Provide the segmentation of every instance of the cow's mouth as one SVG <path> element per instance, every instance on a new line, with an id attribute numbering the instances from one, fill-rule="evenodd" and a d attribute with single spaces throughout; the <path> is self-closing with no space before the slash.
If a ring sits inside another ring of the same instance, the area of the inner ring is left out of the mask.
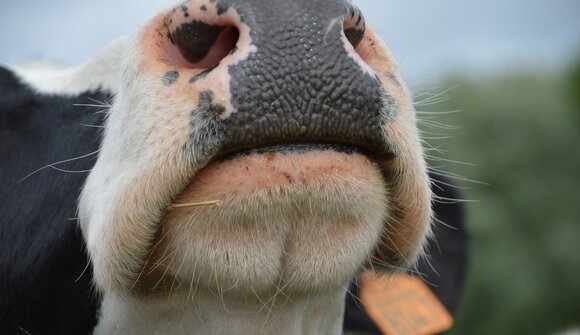
<path id="1" fill-rule="evenodd" d="M 198 172 L 174 200 L 174 204 L 197 204 L 219 200 L 219 206 L 169 207 L 161 222 L 145 272 L 153 274 L 150 283 L 176 282 L 196 280 L 198 284 L 212 286 L 218 278 L 221 285 L 230 285 L 236 289 L 267 290 L 277 283 L 284 282 L 291 287 L 317 287 L 323 283 L 345 281 L 368 256 L 380 235 L 384 221 L 388 215 L 388 191 L 375 155 L 371 151 L 349 145 L 330 143 L 285 143 L 229 152 L 219 155 Z M 321 276 L 313 268 L 321 269 L 329 275 Z M 320 261 L 334 258 L 336 264 Z M 294 275 L 302 279 L 294 283 Z M 199 273 L 212 274 L 205 278 Z"/>
<path id="2" fill-rule="evenodd" d="M 360 154 L 366 156 L 372 160 L 386 160 L 392 158 L 389 156 L 383 156 L 382 158 L 373 150 L 369 148 L 365 148 L 358 146 L 336 142 L 336 143 L 329 142 L 311 143 L 297 143 L 284 143 L 256 146 L 252 148 L 225 151 L 217 156 L 217 158 L 213 161 L 227 161 L 242 156 L 246 156 L 252 154 L 285 154 L 292 153 L 299 154 L 314 151 L 332 151 L 345 154 Z"/>
<path id="3" fill-rule="evenodd" d="M 305 143 L 282 143 L 257 146 L 251 148 L 223 150 L 195 175 L 189 184 L 177 197 L 175 201 L 177 205 L 170 208 L 184 208 L 188 204 L 216 204 L 223 201 L 224 196 L 227 192 L 243 191 L 250 192 L 279 187 L 285 183 L 302 183 L 315 182 L 326 177 L 330 174 L 335 176 L 343 174 L 347 180 L 352 169 L 361 169 L 361 163 L 367 168 L 380 169 L 394 158 L 395 154 L 383 155 L 376 149 L 335 142 Z"/>

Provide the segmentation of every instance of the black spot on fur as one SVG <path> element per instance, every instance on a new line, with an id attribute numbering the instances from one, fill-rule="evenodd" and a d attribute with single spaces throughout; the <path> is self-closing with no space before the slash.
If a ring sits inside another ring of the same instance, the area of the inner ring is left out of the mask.
<path id="1" fill-rule="evenodd" d="M 191 125 L 192 132 L 189 139 L 182 149 L 184 159 L 191 164 L 196 165 L 204 162 L 217 152 L 220 148 L 222 143 L 226 128 L 229 126 L 229 122 L 220 120 L 220 116 L 225 112 L 225 107 L 221 105 L 213 103 L 215 94 L 211 91 L 208 90 L 200 92 L 198 107 L 192 110 Z M 204 127 L 199 128 L 201 126 L 194 121 L 202 119 L 204 123 Z"/>
<path id="2" fill-rule="evenodd" d="M 176 83 L 179 77 L 179 72 L 177 71 L 170 71 L 164 74 L 162 81 L 165 86 L 171 86 Z"/>
<path id="3" fill-rule="evenodd" d="M 224 5 L 220 3 L 218 3 L 217 8 L 217 14 L 220 15 L 224 14 L 229 8 L 229 6 Z"/>
<path id="4" fill-rule="evenodd" d="M 217 67 L 217 65 L 212 67 L 211 67 L 194 76 L 190 79 L 189 83 L 193 84 L 194 83 L 201 79 L 205 78 L 207 75 Z"/>
<path id="5" fill-rule="evenodd" d="M 199 97 L 199 104 L 200 112 L 204 114 L 208 118 L 214 119 L 225 112 L 225 108 L 221 105 L 217 104 L 213 104 L 214 94 L 212 91 L 201 91 Z"/>

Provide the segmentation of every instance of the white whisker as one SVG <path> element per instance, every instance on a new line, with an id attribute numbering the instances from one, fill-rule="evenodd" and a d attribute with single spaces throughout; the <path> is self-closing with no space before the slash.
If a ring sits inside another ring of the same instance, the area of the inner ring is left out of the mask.
<path id="1" fill-rule="evenodd" d="M 55 165 L 58 165 L 86 158 L 94 155 L 100 152 L 101 149 L 100 149 L 93 152 L 77 157 L 60 161 L 46 165 L 34 171 L 27 175 L 18 182 L 19 183 L 20 183 L 24 181 L 33 175 L 39 172 L 48 168 L 55 168 Z M 89 172 L 87 171 L 82 171 L 85 172 Z M 64 171 L 62 172 L 66 172 L 68 171 Z"/>

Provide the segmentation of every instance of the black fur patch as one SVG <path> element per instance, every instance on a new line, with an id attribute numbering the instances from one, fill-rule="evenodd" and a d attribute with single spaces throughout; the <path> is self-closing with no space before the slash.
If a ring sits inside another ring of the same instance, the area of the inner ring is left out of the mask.
<path id="1" fill-rule="evenodd" d="M 193 123 L 200 118 L 204 120 L 205 126 L 200 131 L 204 132 L 204 136 L 197 136 L 192 132 L 189 139 L 182 148 L 183 158 L 191 164 L 197 165 L 204 162 L 212 156 L 217 151 L 222 140 L 227 126 L 229 125 L 227 121 L 220 120 L 220 115 L 225 112 L 225 107 L 219 104 L 214 104 L 214 92 L 207 90 L 199 93 L 199 103 L 198 107 L 192 110 L 192 115 L 190 128 L 193 130 L 199 128 L 200 125 Z M 202 138 L 204 142 L 201 142 Z"/>
<path id="2" fill-rule="evenodd" d="M 199 95 L 199 108 L 201 113 L 205 114 L 204 117 L 212 119 L 217 119 L 217 117 L 225 112 L 225 107 L 221 105 L 213 103 L 214 97 L 214 93 L 211 91 L 202 91 Z"/>
<path id="3" fill-rule="evenodd" d="M 211 67 L 194 76 L 190 79 L 189 83 L 194 83 L 198 81 L 200 79 L 204 78 L 212 71 L 217 67 L 217 65 L 212 67 Z"/>
<path id="4" fill-rule="evenodd" d="M 0 276 L 0 334 L 36 334 L 40 335 L 59 334 L 89 334 L 95 325 L 99 300 L 92 288 L 92 274 L 80 229 L 75 219 L 77 198 L 88 173 L 67 173 L 48 168 L 42 169 L 22 181 L 26 175 L 49 164 L 95 152 L 99 146 L 99 129 L 81 125 L 102 125 L 105 114 L 96 114 L 98 108 L 78 106 L 74 104 L 94 104 L 93 100 L 104 101 L 110 98 L 109 94 L 101 92 L 86 93 L 72 98 L 36 94 L 20 83 L 10 71 L 0 67 L 0 158 Z M 92 168 L 97 155 L 54 166 L 60 169 L 80 171 Z"/>

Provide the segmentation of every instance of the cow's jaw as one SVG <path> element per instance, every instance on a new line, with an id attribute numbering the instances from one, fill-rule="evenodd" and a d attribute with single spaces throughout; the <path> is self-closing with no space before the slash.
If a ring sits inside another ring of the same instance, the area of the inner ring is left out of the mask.
<path id="1" fill-rule="evenodd" d="M 261 81 L 264 74 L 254 62 L 265 61 L 257 55 L 272 46 L 251 36 L 252 16 L 239 14 L 258 1 L 187 1 L 188 7 L 154 18 L 130 41 L 124 51 L 119 91 L 108 118 L 98 161 L 88 179 L 80 200 L 81 223 L 94 270 L 95 281 L 104 298 L 97 334 L 156 333 L 169 329 L 168 333 L 211 333 L 270 334 L 287 330 L 289 334 L 340 334 L 345 292 L 350 280 L 376 257 L 391 270 L 411 266 L 420 253 L 428 231 L 430 215 L 430 190 L 410 99 L 390 55 L 376 35 L 368 28 L 354 49 L 344 36 L 340 20 L 360 22 L 358 11 L 340 11 L 348 1 L 337 0 L 324 29 L 312 24 L 313 35 L 322 34 L 320 41 L 335 34 L 334 47 L 345 75 L 332 76 L 336 90 L 315 89 L 304 93 L 326 93 L 316 109 L 306 102 L 293 109 L 284 103 L 301 84 L 289 89 L 280 83 L 280 100 L 267 91 L 255 91 L 236 78 L 247 72 L 259 71 L 251 80 Z M 194 11 L 210 24 L 234 24 L 239 31 L 238 49 L 223 59 L 215 69 L 205 73 L 188 62 L 173 59 L 172 44 L 176 39 L 172 25 L 189 20 Z M 316 85 L 328 80 L 318 67 L 297 58 L 292 65 L 316 79 L 309 84 Z M 214 201 L 220 201 L 220 206 L 173 208 L 174 203 Z M 322 66 L 330 60 L 316 58 L 329 55 L 315 41 L 307 41 L 318 54 L 311 60 Z M 302 43 L 281 49 L 300 56 Z M 232 6 L 220 16 L 214 16 L 219 4 Z M 305 6 L 335 2 L 295 0 Z M 277 0 L 271 3 L 286 7 L 287 1 Z M 289 114 L 288 122 L 279 121 Z M 261 98 L 272 101 L 261 104 Z M 267 108 L 278 108 L 271 114 Z"/>
<path id="2" fill-rule="evenodd" d="M 107 294 L 102 304 L 100 321 L 93 335 L 121 334 L 126 335 L 159 334 L 222 334 L 235 335 L 258 334 L 300 335 L 309 334 L 342 334 L 343 323 L 345 287 L 312 294 L 289 297 L 281 292 L 243 297 L 233 295 L 227 292 L 222 294 L 216 291 L 208 291 L 201 289 L 190 293 L 188 289 L 179 289 L 180 293 L 169 296 L 151 297 L 142 297 L 130 296 L 113 293 Z"/>

